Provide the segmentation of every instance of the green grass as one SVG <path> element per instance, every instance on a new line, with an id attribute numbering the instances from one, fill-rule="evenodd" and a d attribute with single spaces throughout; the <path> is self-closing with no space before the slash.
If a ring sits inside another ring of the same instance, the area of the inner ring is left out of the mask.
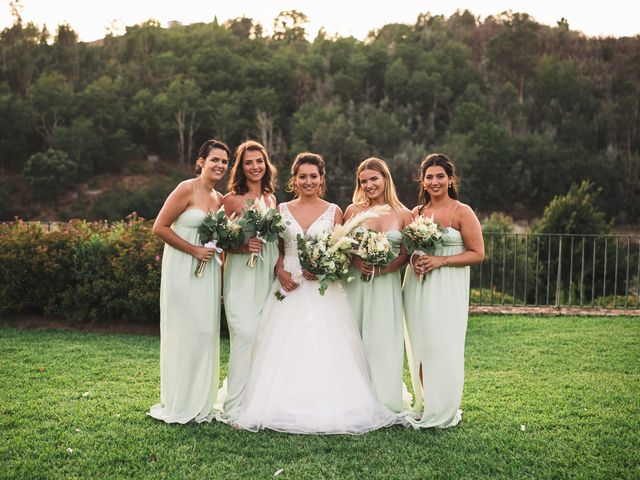
<path id="1" fill-rule="evenodd" d="M 640 478 L 640 324 L 638 318 L 566 318 L 478 316 L 470 319 L 467 341 L 465 394 L 463 400 L 464 419 L 460 426 L 447 430 L 416 431 L 395 427 L 359 436 L 297 436 L 272 432 L 248 433 L 218 423 L 180 426 L 152 421 L 144 412 L 159 399 L 159 339 L 154 337 L 0 329 L 0 478 L 271 478 L 278 469 L 285 469 L 278 478 L 584 478 Z M 226 360 L 228 345 L 225 341 L 223 356 Z"/>

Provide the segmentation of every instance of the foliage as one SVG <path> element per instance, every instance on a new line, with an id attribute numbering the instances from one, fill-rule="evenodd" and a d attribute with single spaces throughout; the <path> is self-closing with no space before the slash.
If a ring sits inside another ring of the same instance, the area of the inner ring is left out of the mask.
<path id="1" fill-rule="evenodd" d="M 95 220 L 106 220 L 110 221 L 121 220 L 134 212 L 140 217 L 145 218 L 155 218 L 168 195 L 175 186 L 175 180 L 167 180 L 155 181 L 144 187 L 133 191 L 121 189 L 114 190 L 103 193 L 96 198 L 93 203 L 89 214 L 89 218 Z"/>
<path id="2" fill-rule="evenodd" d="M 464 10 L 448 17 L 423 13 L 411 24 L 388 24 L 372 30 L 366 41 L 330 36 L 321 30 L 313 41 L 306 29 L 309 20 L 303 12 L 291 10 L 278 14 L 271 37 L 250 17 L 164 29 L 155 20 L 129 27 L 123 36 L 107 35 L 102 42 L 82 43 L 70 25 L 59 25 L 54 35 L 16 15 L 14 24 L 0 32 L 0 167 L 20 173 L 30 155 L 51 148 L 64 150 L 78 165 L 81 178 L 102 172 L 117 172 L 131 156 L 152 154 L 183 167 L 193 162 L 197 146 L 209 137 L 221 138 L 233 147 L 249 137 L 264 143 L 282 173 L 300 150 L 320 151 L 327 160 L 328 199 L 346 206 L 354 187 L 353 173 L 358 163 L 371 155 L 387 159 L 396 179 L 399 196 L 409 207 L 415 204 L 415 184 L 411 178 L 424 155 L 439 150 L 451 155 L 462 177 L 461 198 L 483 212 L 502 210 L 519 217 L 538 217 L 551 199 L 566 192 L 580 171 L 609 200 L 602 207 L 608 217 L 629 223 L 640 221 L 640 140 L 638 98 L 640 91 L 640 37 L 591 38 L 570 29 L 566 20 L 554 26 L 541 25 L 526 13 L 509 11 L 482 18 Z"/>
<path id="3" fill-rule="evenodd" d="M 9 219 L 12 213 L 11 196 L 11 185 L 5 175 L 0 172 L 0 220 L 4 220 Z"/>
<path id="4" fill-rule="evenodd" d="M 573 184 L 566 195 L 560 195 L 555 197 L 546 208 L 541 219 L 536 227 L 537 233 L 594 234 L 603 234 L 608 232 L 609 228 L 605 214 L 598 206 L 598 198 L 602 190 L 597 188 L 590 181 L 582 181 L 579 185 Z"/>
<path id="5" fill-rule="evenodd" d="M 127 220 L 113 224 L 73 221 L 68 224 L 58 225 L 54 231 L 48 232 L 37 223 L 14 222 L 0 226 L 0 314 L 14 312 L 58 314 L 83 322 L 105 319 L 125 319 L 143 322 L 158 320 L 161 242 L 151 233 L 151 223 L 132 217 Z"/>
<path id="6" fill-rule="evenodd" d="M 482 222 L 482 231 L 485 233 L 514 233 L 515 225 L 513 218 L 503 213 L 497 212 L 493 212 L 489 217 Z"/>
<path id="7" fill-rule="evenodd" d="M 65 152 L 57 150 L 50 149 L 46 152 L 33 154 L 27 161 L 23 171 L 23 175 L 25 182 L 29 185 L 32 195 L 36 198 L 53 198 L 55 203 L 60 194 L 71 186 L 75 182 L 77 175 L 77 165 Z"/>
<path id="8" fill-rule="evenodd" d="M 0 381 L 0 426 L 4 440 L 0 446 L 0 478 L 209 478 L 214 479 L 273 478 L 275 471 L 285 469 L 278 478 L 312 479 L 325 478 L 359 479 L 420 478 L 510 479 L 525 478 L 636 478 L 640 455 L 636 447 L 640 442 L 638 391 L 640 387 L 637 319 L 633 318 L 600 318 L 509 316 L 471 316 L 467 335 L 462 423 L 453 429 L 417 431 L 396 426 L 359 436 L 337 435 L 290 435 L 269 431 L 255 433 L 238 430 L 222 423 L 167 425 L 143 414 L 159 400 L 159 338 L 154 336 L 93 334 L 76 332 L 0 328 L 0 349 L 3 353 Z M 221 379 L 225 376 L 230 343 L 221 341 Z"/>

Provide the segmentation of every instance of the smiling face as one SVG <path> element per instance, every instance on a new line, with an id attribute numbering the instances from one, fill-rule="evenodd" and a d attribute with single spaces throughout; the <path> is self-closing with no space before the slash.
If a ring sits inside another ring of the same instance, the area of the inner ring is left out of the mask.
<path id="1" fill-rule="evenodd" d="M 317 166 L 312 164 L 305 163 L 298 166 L 297 171 L 293 179 L 296 189 L 300 196 L 318 196 L 319 189 L 323 181 L 323 175 L 320 174 Z"/>
<path id="2" fill-rule="evenodd" d="M 266 165 L 264 157 L 260 150 L 248 150 L 243 154 L 242 167 L 244 175 L 248 182 L 260 183 L 265 174 L 266 170 Z"/>
<path id="3" fill-rule="evenodd" d="M 423 187 L 427 191 L 431 198 L 438 198 L 444 196 L 448 196 L 448 188 L 450 180 L 444 168 L 440 166 L 430 166 L 425 171 L 422 181 Z"/>
<path id="4" fill-rule="evenodd" d="M 358 174 L 358 179 L 360 186 L 367 197 L 371 202 L 375 202 L 377 200 L 383 200 L 386 187 L 386 181 L 382 173 L 371 169 L 365 169 Z"/>
<path id="5" fill-rule="evenodd" d="M 220 180 L 225 174 L 228 168 L 229 162 L 229 158 L 227 152 L 220 148 L 212 148 L 210 151 L 206 159 L 202 163 L 202 168 L 201 175 L 214 182 L 214 183 Z"/>

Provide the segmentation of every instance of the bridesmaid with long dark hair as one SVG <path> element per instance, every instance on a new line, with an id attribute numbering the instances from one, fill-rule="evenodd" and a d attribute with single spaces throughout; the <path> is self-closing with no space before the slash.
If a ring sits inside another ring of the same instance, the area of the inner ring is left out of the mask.
<path id="1" fill-rule="evenodd" d="M 252 349 L 256 330 L 261 311 L 275 276 L 274 269 L 278 255 L 278 242 L 269 242 L 265 244 L 258 238 L 250 238 L 245 245 L 235 250 L 230 250 L 225 259 L 224 298 L 225 312 L 230 334 L 230 354 L 222 418 L 233 417 L 239 407 L 249 370 Z M 227 215 L 235 215 L 240 217 L 250 201 L 263 199 L 268 207 L 276 207 L 276 200 L 273 194 L 275 190 L 276 171 L 264 146 L 255 141 L 250 140 L 241 144 L 237 149 L 228 184 L 229 193 L 224 197 L 223 203 Z M 251 268 L 247 263 L 251 254 L 260 254 L 261 258 Z"/>
<path id="2" fill-rule="evenodd" d="M 218 388 L 221 268 L 213 259 L 216 250 L 200 246 L 198 230 L 208 212 L 215 212 L 222 203 L 222 195 L 214 189 L 215 184 L 226 174 L 229 161 L 229 148 L 223 142 L 216 140 L 207 140 L 200 149 L 196 163 L 196 178 L 181 182 L 167 198 L 154 223 L 153 232 L 165 242 L 163 257 L 160 296 L 160 329 L 161 333 L 160 354 L 160 403 L 152 407 L 148 415 L 168 423 L 179 423 L 211 421 Z M 197 277 L 194 272 L 200 260 L 208 262 L 201 277 Z"/>
<path id="3" fill-rule="evenodd" d="M 464 349 L 468 314 L 470 271 L 469 266 L 482 262 L 484 255 L 484 245 L 480 223 L 472 209 L 458 200 L 458 179 L 455 173 L 453 164 L 444 154 L 433 154 L 426 157 L 420 165 L 420 184 L 419 205 L 412 210 L 414 215 L 432 216 L 444 229 L 441 244 L 437 246 L 434 255 L 414 255 L 410 261 L 413 271 L 407 269 L 403 291 L 404 306 L 408 335 L 407 352 L 416 402 L 413 408 L 422 413 L 419 419 L 407 418 L 414 428 L 449 427 L 457 425 L 461 419 L 461 403 L 464 381 Z M 424 282 L 417 281 L 419 274 L 424 274 Z"/>

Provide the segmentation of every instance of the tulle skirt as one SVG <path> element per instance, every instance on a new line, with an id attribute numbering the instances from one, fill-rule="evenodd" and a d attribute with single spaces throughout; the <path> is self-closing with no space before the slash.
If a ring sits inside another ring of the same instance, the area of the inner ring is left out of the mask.
<path id="1" fill-rule="evenodd" d="M 376 398 L 371 385 L 367 361 L 353 315 L 341 285 L 332 283 L 322 297 L 318 290 L 318 281 L 305 281 L 281 302 L 272 294 L 281 287 L 276 279 L 263 311 L 253 350 L 251 368 L 239 414 L 231 423 L 241 428 L 253 431 L 266 428 L 278 431 L 301 434 L 356 434 L 366 432 L 397 423 L 399 417 L 382 405 Z"/>

